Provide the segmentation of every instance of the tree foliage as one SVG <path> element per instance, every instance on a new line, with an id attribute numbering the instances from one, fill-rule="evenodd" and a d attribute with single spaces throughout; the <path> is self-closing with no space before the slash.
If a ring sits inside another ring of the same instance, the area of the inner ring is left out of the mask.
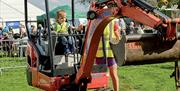
<path id="1" fill-rule="evenodd" d="M 180 0 L 144 0 L 146 1 L 152 5 L 159 8 L 163 6 L 164 5 L 165 5 L 169 8 L 173 5 L 177 4 L 177 6 L 178 4 L 180 8 Z M 93 1 L 99 1 L 97 0 L 79 0 L 79 2 L 84 3 L 89 3 Z"/>

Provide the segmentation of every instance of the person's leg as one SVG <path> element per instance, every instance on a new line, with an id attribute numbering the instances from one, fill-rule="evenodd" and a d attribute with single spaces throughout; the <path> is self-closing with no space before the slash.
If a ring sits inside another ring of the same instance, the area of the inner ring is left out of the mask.
<path id="1" fill-rule="evenodd" d="M 75 52 L 75 42 L 74 37 L 70 36 L 68 38 L 68 42 L 70 50 L 72 53 Z"/>
<path id="2" fill-rule="evenodd" d="M 112 79 L 114 91 L 119 91 L 119 80 L 117 70 L 117 65 L 114 58 L 108 58 L 108 62 L 109 72 Z"/>
<path id="3" fill-rule="evenodd" d="M 114 58 L 107 58 L 108 63 L 107 66 L 108 66 L 110 75 L 112 79 L 113 85 L 113 87 L 114 91 L 119 91 L 119 80 L 117 72 L 117 66 L 116 62 Z M 96 62 L 95 60 L 96 64 L 100 65 L 105 64 L 106 64 L 106 61 L 102 58 L 96 58 Z"/>
<path id="4" fill-rule="evenodd" d="M 117 65 L 115 65 L 117 64 L 113 65 L 109 67 L 110 73 L 110 75 L 112 79 L 114 91 L 119 91 L 119 80 L 117 72 Z"/>
<path id="5" fill-rule="evenodd" d="M 61 40 L 63 47 L 64 45 L 64 53 L 66 54 L 70 52 L 68 44 L 68 39 L 66 37 L 62 36 L 60 37 L 62 41 Z"/>

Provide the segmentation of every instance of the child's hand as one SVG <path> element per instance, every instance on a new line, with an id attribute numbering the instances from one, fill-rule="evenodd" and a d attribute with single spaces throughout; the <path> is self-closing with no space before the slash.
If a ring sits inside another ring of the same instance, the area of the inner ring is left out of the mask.
<path id="1" fill-rule="evenodd" d="M 78 31 L 79 29 L 79 31 L 83 29 L 83 24 L 80 24 L 77 29 Z"/>

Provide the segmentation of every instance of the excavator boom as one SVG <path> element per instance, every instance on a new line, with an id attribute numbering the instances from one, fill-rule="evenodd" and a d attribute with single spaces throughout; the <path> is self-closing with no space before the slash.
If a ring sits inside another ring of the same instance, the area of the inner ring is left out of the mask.
<path id="1" fill-rule="evenodd" d="M 84 48 L 84 52 L 82 58 L 82 63 L 80 68 L 76 76 L 76 78 L 75 82 L 78 83 L 81 78 L 85 78 L 88 80 L 92 79 L 91 78 L 90 74 L 94 63 L 94 59 L 97 51 L 99 41 L 105 27 L 109 22 L 115 18 L 123 17 L 127 17 L 139 22 L 143 24 L 151 27 L 157 30 L 158 34 L 156 35 L 152 39 L 158 40 L 160 41 L 155 41 L 156 42 L 162 41 L 166 46 L 169 41 L 171 42 L 172 40 L 172 46 L 167 48 L 171 48 L 176 41 L 179 37 L 177 33 L 177 29 L 176 28 L 177 24 L 180 24 L 180 18 L 172 19 L 166 15 L 157 10 L 157 9 L 144 1 L 140 0 L 106 0 L 100 1 L 100 0 L 96 2 L 92 2 L 90 9 L 87 15 L 88 20 L 88 24 L 87 28 L 86 37 Z M 137 39 L 143 39 L 141 35 L 140 38 L 136 39 L 130 38 L 132 37 L 126 38 L 128 42 L 128 39 L 140 41 L 140 40 Z M 149 57 L 144 57 L 144 54 L 142 54 L 143 59 L 136 59 L 142 61 L 146 58 L 148 58 Z M 152 57 L 156 56 L 157 60 L 161 55 L 155 54 L 154 56 L 150 56 Z M 148 39 L 147 36 L 153 36 L 155 35 L 145 35 L 145 37 L 143 37 Z M 153 43 L 149 43 L 154 41 L 150 41 L 150 42 L 144 44 L 146 45 L 151 44 Z M 144 42 L 142 42 L 138 48 L 142 46 Z M 179 43 L 180 42 L 176 43 L 175 50 Z M 150 46 L 146 46 L 144 47 L 150 48 Z M 151 45 L 154 47 L 157 45 Z M 161 56 L 164 56 L 163 52 Z M 159 34 L 160 34 L 160 36 L 156 36 Z M 144 51 L 143 49 L 140 51 Z M 175 49 L 171 50 L 174 51 L 174 50 Z M 168 54 L 168 53 L 169 52 L 165 53 Z M 142 53 L 144 52 L 139 52 Z"/>

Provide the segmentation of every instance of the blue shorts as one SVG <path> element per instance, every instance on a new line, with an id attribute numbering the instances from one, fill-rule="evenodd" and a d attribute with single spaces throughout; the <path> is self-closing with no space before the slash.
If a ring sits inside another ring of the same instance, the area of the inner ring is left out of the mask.
<path id="1" fill-rule="evenodd" d="M 112 57 L 108 57 L 107 59 L 107 63 L 105 59 L 106 58 L 99 57 L 101 58 L 96 58 L 96 60 L 95 60 L 97 65 L 103 65 L 107 64 L 108 68 L 109 67 L 116 64 L 116 62 L 114 58 Z"/>

